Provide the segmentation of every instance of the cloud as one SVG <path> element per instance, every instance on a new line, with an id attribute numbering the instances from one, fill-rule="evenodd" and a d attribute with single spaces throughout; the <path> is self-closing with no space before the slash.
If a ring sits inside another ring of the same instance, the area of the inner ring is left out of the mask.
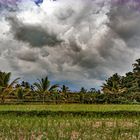
<path id="1" fill-rule="evenodd" d="M 8 13 L 5 18 L 1 18 L 0 24 L 6 27 L 4 29 L 0 25 L 1 34 L 0 32 L 1 46 L 0 44 L 1 55 L 0 59 L 4 60 L 7 69 L 14 71 L 14 75 L 21 75 L 25 78 L 31 77 L 36 77 L 47 74 L 52 78 L 63 83 L 63 81 L 69 81 L 74 84 L 79 88 L 81 86 L 85 86 L 89 88 L 93 86 L 98 86 L 110 75 L 116 72 L 123 74 L 131 69 L 131 65 L 139 55 L 140 51 L 139 44 L 140 46 L 140 28 L 139 23 L 140 19 L 139 12 L 136 7 L 140 3 L 135 1 L 135 7 L 131 6 L 133 4 L 129 2 L 124 3 L 121 1 L 89 0 L 85 1 L 81 0 L 73 1 L 75 0 L 63 0 L 53 1 L 45 0 L 39 7 L 32 3 L 28 4 L 23 2 L 18 5 L 17 4 L 18 10 Z"/>
<path id="2" fill-rule="evenodd" d="M 111 23 L 110 21 L 110 27 L 122 38 L 126 41 L 127 41 L 133 37 L 136 36 L 140 36 L 140 26 L 139 24 L 140 20 L 139 9 L 138 11 L 136 7 L 139 5 L 140 5 L 140 2 L 138 1 L 129 1 L 122 4 L 120 5 L 116 4 L 118 5 L 113 5 L 111 9 L 111 11 L 109 15 Z"/>
<path id="3" fill-rule="evenodd" d="M 15 39 L 19 40 L 17 41 L 22 41 L 26 43 L 28 43 L 33 47 L 41 47 L 46 45 L 49 46 L 55 46 L 61 43 L 62 42 L 59 38 L 58 40 L 56 35 L 52 33 L 48 33 L 46 29 L 45 31 L 41 26 L 35 25 L 28 25 L 21 23 L 23 22 L 18 21 L 18 19 L 16 18 L 8 18 L 9 23 L 10 21 L 11 27 L 11 31 L 14 35 Z"/>

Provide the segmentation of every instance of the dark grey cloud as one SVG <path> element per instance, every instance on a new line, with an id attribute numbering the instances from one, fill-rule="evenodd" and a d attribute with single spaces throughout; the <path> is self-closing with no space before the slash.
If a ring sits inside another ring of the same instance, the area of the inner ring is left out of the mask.
<path id="1" fill-rule="evenodd" d="M 139 38 L 140 34 L 140 13 L 139 9 L 136 8 L 139 7 L 140 3 L 140 2 L 136 0 L 134 1 L 121 1 L 123 0 L 119 1 L 115 4 L 112 5 L 111 9 L 109 15 L 108 13 L 110 20 L 109 26 L 116 34 L 117 35 L 121 38 L 127 43 L 128 47 L 134 47 L 133 43 L 131 44 L 130 40 L 132 41 L 137 39 L 135 38 Z M 138 45 L 137 47 L 139 47 Z"/>
<path id="2" fill-rule="evenodd" d="M 10 20 L 11 28 L 11 32 L 15 33 L 14 34 L 15 39 L 19 40 L 17 41 L 22 41 L 26 43 L 28 43 L 33 47 L 41 47 L 46 45 L 49 46 L 55 46 L 61 44 L 62 40 L 58 39 L 56 34 L 51 33 L 47 32 L 48 31 L 44 29 L 40 26 L 36 25 L 28 25 L 21 23 L 23 22 L 18 21 L 18 19 L 16 18 L 8 18 L 9 22 Z"/>
<path id="3" fill-rule="evenodd" d="M 35 54 L 33 50 L 26 50 L 18 52 L 17 53 L 18 60 L 19 59 L 24 61 L 35 62 L 38 60 L 38 55 L 36 53 Z"/>
<path id="4" fill-rule="evenodd" d="M 41 47 L 46 45 L 51 46 L 55 46 L 61 43 L 62 41 L 57 39 L 57 36 L 53 34 L 50 34 L 46 32 L 45 33 L 43 29 L 37 26 L 22 26 L 24 27 L 20 27 L 15 34 L 15 38 L 19 40 L 20 41 L 28 42 L 31 46 L 36 47 Z"/>

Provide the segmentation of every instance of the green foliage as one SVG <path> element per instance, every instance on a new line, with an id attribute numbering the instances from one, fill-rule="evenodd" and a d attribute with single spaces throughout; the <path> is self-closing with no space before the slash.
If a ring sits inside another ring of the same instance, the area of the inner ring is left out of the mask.
<path id="1" fill-rule="evenodd" d="M 65 84 L 61 87 L 58 86 L 58 84 L 51 85 L 51 83 L 47 76 L 43 78 L 39 79 L 32 86 L 29 82 L 23 81 L 19 84 L 20 83 L 16 84 L 19 78 L 16 79 L 11 82 L 10 83 L 11 73 L 1 72 L 0 70 L 0 92 L 1 102 L 5 101 L 6 98 L 8 102 L 13 101 L 14 103 L 16 98 L 16 101 L 22 103 L 30 102 L 57 103 L 55 104 L 62 103 L 72 103 L 93 104 L 105 104 L 107 103 L 112 104 L 110 103 L 117 104 L 139 104 L 140 102 L 140 59 L 137 59 L 135 63 L 133 65 L 133 71 L 131 72 L 127 72 L 125 76 L 122 76 L 116 73 L 109 77 L 101 87 L 102 87 L 101 92 L 99 89 L 98 91 L 94 88 L 90 88 L 92 89 L 88 90 L 83 87 L 82 86 L 79 92 L 71 92 L 69 88 Z"/>
<path id="2" fill-rule="evenodd" d="M 103 93 L 107 96 L 107 102 L 110 103 L 135 103 L 140 101 L 139 99 L 140 97 L 140 59 L 138 59 L 137 58 L 136 63 L 133 64 L 133 72 L 127 72 L 125 76 L 121 76 L 117 74 L 117 73 L 110 77 L 105 81 L 107 82 L 103 84 L 102 89 Z"/>
<path id="3" fill-rule="evenodd" d="M 117 73 L 107 79 L 106 81 L 107 82 L 103 84 L 102 89 L 104 93 L 109 94 L 115 94 L 119 93 L 119 92 L 121 88 L 122 83 L 121 76 L 120 77 Z"/>

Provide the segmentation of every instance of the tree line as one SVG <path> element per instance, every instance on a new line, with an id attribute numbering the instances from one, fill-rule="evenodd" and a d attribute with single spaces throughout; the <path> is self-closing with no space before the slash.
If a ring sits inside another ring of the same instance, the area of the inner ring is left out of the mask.
<path id="1" fill-rule="evenodd" d="M 16 78 L 11 83 L 10 77 L 11 79 L 11 72 L 4 72 L 0 71 L 0 95 L 1 103 L 34 103 L 38 103 L 38 102 L 43 104 L 46 103 L 56 103 L 54 104 L 63 103 L 73 103 L 94 104 L 98 104 L 113 103 L 117 104 L 140 103 L 140 59 L 137 59 L 135 63 L 133 65 L 132 63 L 133 69 L 131 72 L 127 72 L 124 76 L 120 76 L 120 75 L 116 73 L 107 79 L 105 81 L 101 87 L 101 90 L 97 90 L 94 88 L 89 89 L 91 90 L 86 90 L 83 86 L 79 91 L 75 92 L 71 91 L 69 87 L 65 85 L 60 86 L 57 84 L 51 85 L 51 83 L 47 76 L 37 80 L 35 83 L 31 84 L 28 82 L 24 81 L 20 82 L 20 78 Z"/>

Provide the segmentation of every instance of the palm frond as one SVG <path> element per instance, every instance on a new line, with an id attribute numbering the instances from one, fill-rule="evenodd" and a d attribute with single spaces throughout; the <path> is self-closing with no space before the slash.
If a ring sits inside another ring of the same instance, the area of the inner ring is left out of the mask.
<path id="1" fill-rule="evenodd" d="M 40 83 L 35 82 L 33 85 L 37 88 L 38 91 L 43 91 L 43 89 Z"/>
<path id="2" fill-rule="evenodd" d="M 54 84 L 56 85 L 52 85 L 49 90 L 49 91 L 53 91 L 57 89 L 59 86 L 58 84 Z"/>
<path id="3" fill-rule="evenodd" d="M 13 80 L 8 87 L 10 87 L 17 83 L 20 78 L 17 78 Z"/>

